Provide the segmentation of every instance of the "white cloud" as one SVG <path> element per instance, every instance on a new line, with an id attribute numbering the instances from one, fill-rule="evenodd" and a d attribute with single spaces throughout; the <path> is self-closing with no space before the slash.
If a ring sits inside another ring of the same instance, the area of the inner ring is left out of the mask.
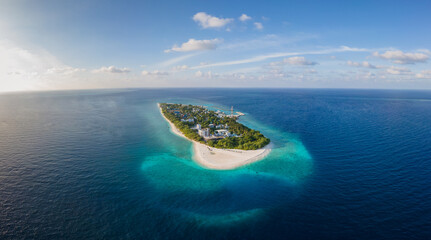
<path id="1" fill-rule="evenodd" d="M 305 57 L 301 57 L 297 56 L 298 57 L 292 57 L 284 59 L 283 62 L 292 65 L 314 65 L 318 64 L 316 62 L 312 62 L 305 59 Z"/>
<path id="2" fill-rule="evenodd" d="M 44 49 L 20 45 L 9 40 L 0 40 L 0 92 L 38 90 L 80 89 L 116 88 L 133 87 L 153 87 L 170 86 L 169 83 L 164 83 L 161 81 L 154 81 L 153 77 L 143 77 L 138 74 L 101 74 L 68 65 L 59 60 L 55 56 Z"/>
<path id="3" fill-rule="evenodd" d="M 173 66 L 172 71 L 180 71 L 187 70 L 189 67 L 186 65 L 179 65 L 174 67 Z"/>
<path id="4" fill-rule="evenodd" d="M 299 55 L 315 55 L 328 54 L 344 52 L 369 52 L 369 49 L 359 48 L 353 48 L 344 46 L 337 48 L 313 51 L 297 52 L 283 52 L 257 56 L 245 59 L 229 61 L 213 63 L 212 64 L 200 65 L 189 68 L 192 69 L 197 69 L 211 67 L 225 66 L 251 63 L 264 61 L 270 59 L 284 57 Z"/>
<path id="5" fill-rule="evenodd" d="M 10 40 L 0 40 L 0 92 L 10 91 L 43 90 L 63 88 L 68 84 L 63 79 L 69 79 L 78 74 L 85 72 L 85 69 L 76 68 L 66 65 L 44 49 L 34 49 L 23 47 Z"/>
<path id="6" fill-rule="evenodd" d="M 198 55 L 201 53 L 199 52 L 195 52 L 190 54 L 184 55 L 177 57 L 172 58 L 157 64 L 157 66 L 162 67 L 168 67 L 172 65 L 176 64 L 183 61 Z"/>
<path id="7" fill-rule="evenodd" d="M 271 78 L 283 78 L 288 77 L 288 74 L 285 72 L 279 69 L 272 69 L 268 71 L 268 75 L 269 74 Z"/>
<path id="8" fill-rule="evenodd" d="M 175 45 L 170 49 L 165 50 L 166 53 L 174 51 L 177 52 L 183 52 L 198 51 L 211 50 L 216 48 L 218 43 L 219 44 L 223 41 L 222 39 L 218 39 L 202 40 L 196 40 L 192 38 L 187 41 L 180 46 Z"/>
<path id="9" fill-rule="evenodd" d="M 252 19 L 251 17 L 245 14 L 242 14 L 239 18 L 239 19 L 241 22 L 245 22 Z"/>
<path id="10" fill-rule="evenodd" d="M 214 77 L 218 77 L 219 75 L 220 74 L 215 74 L 210 71 L 206 72 L 198 71 L 196 72 L 195 73 L 195 77 L 200 78 L 206 78 L 210 79 Z"/>
<path id="11" fill-rule="evenodd" d="M 254 24 L 256 29 L 261 30 L 264 28 L 262 23 L 258 22 L 255 22 Z"/>
<path id="12" fill-rule="evenodd" d="M 83 72 L 87 70 L 85 69 L 75 68 L 68 66 L 64 66 L 60 67 L 56 67 L 50 68 L 46 70 L 46 74 L 61 74 L 65 75 L 72 74 L 80 72 Z"/>
<path id="13" fill-rule="evenodd" d="M 233 22 L 233 19 L 231 18 L 218 18 L 210 15 L 204 12 L 198 12 L 200 13 L 196 13 L 193 17 L 193 20 L 196 22 L 205 29 L 208 28 L 219 28 L 223 27 L 232 22 Z"/>
<path id="14" fill-rule="evenodd" d="M 195 77 L 199 77 L 198 78 L 203 76 L 203 72 L 202 71 L 199 71 L 195 72 Z"/>
<path id="15" fill-rule="evenodd" d="M 364 61 L 361 63 L 359 62 L 347 61 L 347 64 L 351 66 L 360 67 L 362 67 L 374 69 L 379 68 L 374 65 L 373 65 L 366 61 Z"/>
<path id="16" fill-rule="evenodd" d="M 418 49 L 417 52 L 421 52 L 427 54 L 427 55 L 431 55 L 431 51 L 427 49 Z"/>
<path id="17" fill-rule="evenodd" d="M 105 67 L 105 66 L 98 69 L 93 70 L 94 73 L 104 73 L 102 72 L 111 73 L 127 73 L 131 72 L 131 70 L 127 68 L 118 68 L 114 66 Z"/>
<path id="18" fill-rule="evenodd" d="M 416 78 L 427 79 L 431 79 L 431 70 L 425 70 L 421 71 L 422 72 L 416 74 L 416 76 L 415 74 Z"/>
<path id="19" fill-rule="evenodd" d="M 390 60 L 394 63 L 401 64 L 413 64 L 419 62 L 425 62 L 428 60 L 429 56 L 423 53 L 418 53 L 420 52 L 414 53 L 409 53 L 398 50 L 393 50 L 395 51 L 385 51 L 387 52 L 381 54 L 377 52 L 373 52 L 373 56 L 384 59 L 389 60 Z"/>
<path id="20" fill-rule="evenodd" d="M 408 68 L 400 67 L 391 66 L 386 69 L 386 72 L 393 75 L 405 75 L 412 74 L 410 70 Z"/>
<path id="21" fill-rule="evenodd" d="M 305 41 L 306 40 L 313 39 L 317 38 L 317 35 L 307 34 L 300 33 L 300 34 L 293 36 L 285 37 L 287 36 L 282 36 L 274 34 L 269 34 L 248 40 L 238 39 L 222 45 L 219 49 L 230 49 L 239 50 L 244 49 L 248 51 L 251 49 L 252 50 L 266 49 L 270 48 L 274 49 L 283 48 L 288 44 Z"/>
<path id="22" fill-rule="evenodd" d="M 155 70 L 153 71 L 143 71 L 140 73 L 144 76 L 165 76 L 169 75 L 169 73 L 164 71 Z"/>

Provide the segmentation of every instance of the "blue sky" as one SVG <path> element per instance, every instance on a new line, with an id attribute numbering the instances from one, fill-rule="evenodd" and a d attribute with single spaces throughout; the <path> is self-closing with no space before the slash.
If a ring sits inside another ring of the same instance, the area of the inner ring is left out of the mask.
<path id="1" fill-rule="evenodd" d="M 427 1 L 221 1 L 214 2 L 202 1 L 25 1 L 0 0 L 0 91 L 146 87 L 280 87 L 333 88 L 364 88 L 431 89 L 431 65 L 429 59 L 431 46 L 431 3 Z"/>

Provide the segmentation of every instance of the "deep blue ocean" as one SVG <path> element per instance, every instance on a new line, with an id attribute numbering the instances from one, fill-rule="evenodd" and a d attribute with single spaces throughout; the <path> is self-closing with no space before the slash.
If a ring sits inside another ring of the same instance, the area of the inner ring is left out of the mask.
<path id="1" fill-rule="evenodd" d="M 29 93 L 0 94 L 0 239 L 431 239 L 431 91 L 358 90 L 268 89 L 125 89 L 117 90 L 37 92 Z M 202 168 L 192 160 L 192 143 L 172 134 L 157 108 L 156 102 L 191 103 L 227 109 L 234 105 L 235 110 L 246 113 L 241 122 L 264 133 L 275 144 L 275 148 L 266 159 L 235 170 L 223 171 Z"/>

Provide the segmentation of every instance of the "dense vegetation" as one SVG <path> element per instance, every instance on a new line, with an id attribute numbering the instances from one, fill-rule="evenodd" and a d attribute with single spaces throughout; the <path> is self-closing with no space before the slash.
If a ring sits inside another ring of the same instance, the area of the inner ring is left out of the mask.
<path id="1" fill-rule="evenodd" d="M 249 128 L 238 122 L 237 121 L 237 117 L 227 117 L 229 116 L 219 117 L 217 113 L 200 106 L 161 103 L 160 106 L 165 117 L 171 121 L 187 138 L 203 143 L 216 148 L 251 150 L 255 150 L 264 147 L 271 141 L 258 131 Z M 216 139 L 211 139 L 207 141 L 198 134 L 196 130 L 190 129 L 198 123 L 204 128 L 209 128 L 212 135 L 215 131 L 215 127 L 210 127 L 210 124 L 216 125 L 229 125 L 228 130 L 236 136 L 234 136 Z M 181 119 L 194 119 L 194 122 L 182 122 Z"/>

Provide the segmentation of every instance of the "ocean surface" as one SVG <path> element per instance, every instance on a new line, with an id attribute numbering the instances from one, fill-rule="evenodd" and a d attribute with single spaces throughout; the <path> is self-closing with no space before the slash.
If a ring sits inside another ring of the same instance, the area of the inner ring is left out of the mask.
<path id="1" fill-rule="evenodd" d="M 431 239 L 431 91 L 263 89 L 124 89 L 123 90 L 69 91 L 0 94 L 0 239 Z M 224 171 L 204 169 L 192 160 L 192 144 L 170 132 L 167 124 L 158 111 L 156 102 L 172 102 L 196 104 L 228 109 L 233 105 L 236 110 L 247 114 L 240 119 L 243 124 L 261 131 L 273 141 L 275 148 L 266 159 L 235 170 Z"/>

